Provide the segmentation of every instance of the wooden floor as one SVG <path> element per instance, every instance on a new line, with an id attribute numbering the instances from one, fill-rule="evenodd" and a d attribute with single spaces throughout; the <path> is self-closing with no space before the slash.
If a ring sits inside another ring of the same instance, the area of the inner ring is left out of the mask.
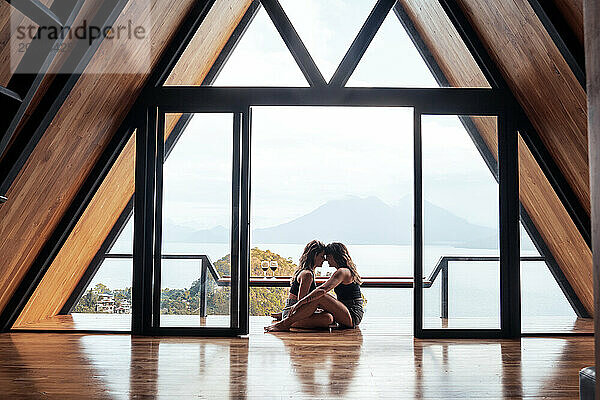
<path id="1" fill-rule="evenodd" d="M 131 325 L 131 314 L 73 314 L 71 315 L 58 316 L 48 319 L 39 321 L 14 328 L 16 330 L 104 330 L 129 332 Z M 523 333 L 593 333 L 594 329 L 592 319 L 569 317 L 525 317 L 522 322 Z M 168 326 L 181 327 L 212 326 L 225 327 L 229 325 L 229 317 L 221 316 L 210 316 L 204 319 L 190 315 L 162 315 L 161 320 L 161 326 Z M 411 318 L 390 318 L 372 317 L 366 314 L 362 324 L 377 329 L 387 329 L 392 326 L 393 331 L 410 335 L 414 332 L 412 328 L 413 322 Z M 479 318 L 465 319 L 453 319 L 447 324 L 443 324 L 440 318 L 425 319 L 424 328 L 452 328 L 456 327 L 465 328 L 481 327 L 488 328 L 499 328 L 493 321 Z M 263 320 L 259 317 L 251 317 L 251 324 L 264 325 Z"/>
<path id="2" fill-rule="evenodd" d="M 83 334 L 14 332 L 0 335 L 0 399 L 119 399 L 144 398 L 179 399 L 286 399 L 391 398 L 467 399 L 536 398 L 576 399 L 578 395 L 578 370 L 593 363 L 593 337 L 547 338 L 524 338 L 520 340 L 416 340 L 410 335 L 391 329 L 400 326 L 367 323 L 359 329 L 324 333 L 294 333 L 262 334 L 262 327 L 270 319 L 254 316 L 250 335 L 246 338 L 223 339 L 197 338 L 159 338 L 137 337 L 121 334 L 87 335 Z"/>

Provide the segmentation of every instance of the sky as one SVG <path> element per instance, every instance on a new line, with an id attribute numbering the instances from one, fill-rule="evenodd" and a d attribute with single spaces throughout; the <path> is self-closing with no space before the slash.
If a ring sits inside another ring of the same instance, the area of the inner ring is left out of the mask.
<path id="1" fill-rule="evenodd" d="M 408 108 L 254 107 L 252 122 L 252 228 L 268 227 L 286 222 L 308 213 L 328 201 L 349 196 L 375 196 L 391 205 L 397 204 L 404 195 L 413 196 L 413 109 Z M 229 226 L 230 216 L 232 115 L 196 114 L 165 165 L 165 184 L 164 219 L 196 229 L 208 229 L 218 225 Z M 422 123 L 423 145 L 424 199 L 442 207 L 476 224 L 498 227 L 497 185 L 458 119 L 453 116 L 424 116 Z M 281 4 L 328 81 L 375 2 L 363 1 L 285 1 Z M 265 11 L 261 8 L 215 82 L 215 86 L 308 86 L 306 81 Z M 391 11 L 346 86 L 437 87 L 436 82 L 396 16 Z"/>

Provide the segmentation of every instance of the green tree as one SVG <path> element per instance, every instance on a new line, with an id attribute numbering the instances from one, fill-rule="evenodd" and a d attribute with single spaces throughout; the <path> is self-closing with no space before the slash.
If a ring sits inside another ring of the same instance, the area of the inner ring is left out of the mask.
<path id="1" fill-rule="evenodd" d="M 192 282 L 189 289 L 172 289 L 166 288 L 161 290 L 161 303 L 160 308 L 162 314 L 197 315 L 199 311 L 201 283 L 199 279 Z M 267 315 L 281 310 L 284 306 L 288 293 L 288 288 L 253 287 L 250 291 L 250 315 Z M 73 311 L 83 313 L 95 313 L 99 294 L 113 294 L 117 308 L 123 300 L 131 301 L 131 288 L 112 290 L 102 283 L 98 283 L 83 295 Z M 281 276 L 291 276 L 298 266 L 289 258 L 285 258 L 269 250 L 262 250 L 258 248 L 252 248 L 250 252 L 250 270 L 251 276 L 261 276 L 263 272 L 260 265 L 262 261 L 278 261 L 278 268 L 276 275 Z M 210 274 L 206 284 L 207 302 L 207 315 L 228 315 L 230 311 L 230 298 L 231 294 L 230 287 L 217 286 Z M 220 275 L 231 275 L 231 261 L 229 253 L 215 262 L 214 266 Z"/>

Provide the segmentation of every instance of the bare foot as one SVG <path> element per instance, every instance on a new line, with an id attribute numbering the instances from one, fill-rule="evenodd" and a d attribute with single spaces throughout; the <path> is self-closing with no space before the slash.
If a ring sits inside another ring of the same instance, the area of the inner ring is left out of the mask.
<path id="1" fill-rule="evenodd" d="M 274 332 L 285 331 L 289 331 L 289 327 L 288 325 L 283 323 L 283 321 L 281 321 L 264 328 L 265 332 Z"/>
<path id="2" fill-rule="evenodd" d="M 278 320 L 278 321 L 282 319 L 281 316 L 282 318 L 282 313 L 280 312 L 276 312 L 278 313 L 271 313 L 270 315 L 273 319 Z"/>

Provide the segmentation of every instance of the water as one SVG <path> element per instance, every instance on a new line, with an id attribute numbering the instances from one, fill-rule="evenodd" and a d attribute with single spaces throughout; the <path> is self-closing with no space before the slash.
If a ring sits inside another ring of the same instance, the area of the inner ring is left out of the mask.
<path id="1" fill-rule="evenodd" d="M 449 302 L 450 318 L 471 316 L 499 318 L 499 262 L 452 262 L 449 271 Z M 523 262 L 522 267 L 522 316 L 574 316 L 572 309 L 543 262 Z M 413 276 L 413 246 L 387 245 L 348 245 L 349 251 L 358 268 L 360 274 L 364 276 Z M 394 289 L 362 288 L 367 301 L 367 313 L 374 316 L 412 316 L 412 289 Z M 174 288 L 187 288 L 200 276 L 200 261 L 164 260 L 163 265 L 163 287 Z M 132 261 L 107 259 L 93 280 L 92 285 L 102 282 L 112 289 L 132 286 Z M 468 249 L 445 246 L 425 246 L 424 251 L 423 275 L 428 276 L 441 255 L 498 256 L 497 250 L 489 249 Z M 229 245 L 215 243 L 201 244 L 179 243 L 165 243 L 164 254 L 186 253 L 191 254 L 207 254 L 213 262 L 229 253 Z M 432 288 L 424 289 L 424 317 L 440 317 L 441 280 L 439 276 Z M 270 250 L 284 257 L 290 257 L 297 263 L 304 246 L 300 244 L 252 244 L 263 250 Z M 529 252 L 522 255 L 538 255 Z"/>

